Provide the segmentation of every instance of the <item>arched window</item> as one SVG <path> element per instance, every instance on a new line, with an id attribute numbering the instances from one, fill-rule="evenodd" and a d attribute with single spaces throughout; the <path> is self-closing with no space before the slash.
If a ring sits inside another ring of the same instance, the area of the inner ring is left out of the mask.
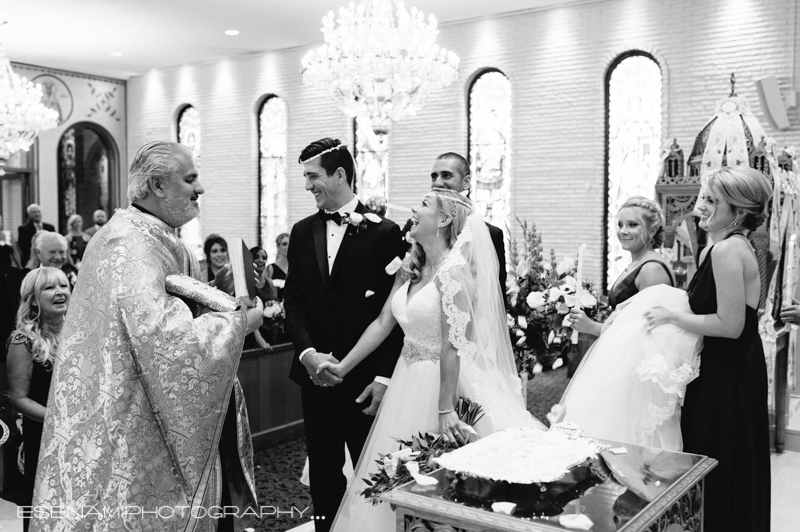
<path id="1" fill-rule="evenodd" d="M 503 73 L 497 70 L 488 70 L 475 77 L 469 91 L 469 155 L 472 179 L 471 188 L 471 197 L 478 213 L 491 223 L 505 229 L 510 211 L 510 170 L 512 105 L 511 100 L 511 83 Z"/>
<path id="2" fill-rule="evenodd" d="M 353 121 L 354 126 L 355 154 L 358 170 L 357 183 L 358 195 L 362 202 L 374 196 L 388 197 L 388 167 L 389 163 L 388 144 L 388 133 L 374 132 L 369 120 L 356 117 Z"/>
<path id="3" fill-rule="evenodd" d="M 662 122 L 662 75 L 660 67 L 653 57 L 643 52 L 630 52 L 619 57 L 609 68 L 606 78 L 607 110 L 607 147 L 608 151 L 607 182 L 606 266 L 605 273 L 607 287 L 611 288 L 618 277 L 630 263 L 630 255 L 623 250 L 616 235 L 617 215 L 620 207 L 629 197 L 639 195 L 654 199 L 660 153 Z"/>
<path id="4" fill-rule="evenodd" d="M 199 112 L 192 105 L 185 105 L 178 115 L 177 126 L 178 142 L 190 148 L 192 152 L 196 167 L 200 172 L 201 162 L 201 132 Z M 199 260 L 204 260 L 203 244 L 204 240 L 200 219 L 199 217 L 192 220 L 180 228 L 179 233 L 181 238 L 187 246 Z M 197 202 L 202 203 L 202 196 Z"/>
<path id="5" fill-rule="evenodd" d="M 282 98 L 270 94 L 263 102 L 258 113 L 259 135 L 259 234 L 260 242 L 267 252 L 270 259 L 274 259 L 276 255 L 275 237 L 287 229 L 286 184 L 287 128 L 286 104 Z"/>

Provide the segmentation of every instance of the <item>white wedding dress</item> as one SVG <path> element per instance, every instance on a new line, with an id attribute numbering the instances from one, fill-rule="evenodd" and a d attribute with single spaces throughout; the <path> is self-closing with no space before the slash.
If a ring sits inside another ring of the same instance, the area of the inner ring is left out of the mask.
<path id="1" fill-rule="evenodd" d="M 691 312 L 686 291 L 664 285 L 656 285 L 643 290 L 618 307 L 601 335 L 586 355 L 560 401 L 561 410 L 554 420 L 574 423 L 582 429 L 585 436 L 673 451 L 681 451 L 683 447 L 680 426 L 680 411 L 687 385 L 699 375 L 699 354 L 702 347 L 702 336 L 688 332 L 673 325 L 661 325 L 648 332 L 644 313 L 653 307 L 661 306 L 674 311 Z"/>
<path id="2" fill-rule="evenodd" d="M 439 357 L 443 342 L 443 312 L 442 297 L 444 297 L 449 328 L 449 339 L 458 350 L 460 358 L 458 394 L 481 403 L 485 416 L 473 427 L 481 437 L 508 427 L 534 427 L 546 430 L 545 426 L 528 413 L 523 404 L 519 379 L 515 388 L 509 385 L 508 377 L 497 368 L 487 372 L 481 368 L 481 362 L 472 362 L 469 349 L 477 346 L 468 339 L 470 314 L 454 309 L 465 304 L 458 297 L 463 288 L 456 279 L 466 264 L 464 254 L 455 246 L 436 275 L 436 282 L 428 283 L 408 299 L 409 281 L 397 290 L 391 302 L 392 313 L 405 333 L 404 344 L 389 385 L 355 471 L 355 476 L 338 511 L 332 530 L 336 532 L 390 532 L 395 530 L 395 514 L 388 503 L 373 505 L 360 495 L 367 485 L 362 481 L 378 471 L 378 454 L 386 454 L 399 450 L 400 446 L 395 438 L 406 440 L 421 433 L 439 433 L 438 416 L 440 380 Z M 468 241 L 471 236 L 468 232 L 463 238 Z"/>

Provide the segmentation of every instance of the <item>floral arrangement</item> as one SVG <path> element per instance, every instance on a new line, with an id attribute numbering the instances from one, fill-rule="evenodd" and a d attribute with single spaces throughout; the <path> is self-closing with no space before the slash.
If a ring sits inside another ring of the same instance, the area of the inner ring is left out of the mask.
<path id="1" fill-rule="evenodd" d="M 408 440 L 396 439 L 400 448 L 398 452 L 385 455 L 379 453 L 377 462 L 379 466 L 379 470 L 368 479 L 362 479 L 368 487 L 360 494 L 375 506 L 381 502 L 379 496 L 383 493 L 441 468 L 434 460 L 446 452 L 453 450 L 458 447 L 438 435 L 426 433 L 413 436 Z M 460 420 L 468 425 L 473 426 L 482 418 L 483 414 L 481 405 L 465 397 L 460 397 L 455 408 Z"/>
<path id="2" fill-rule="evenodd" d="M 263 327 L 271 331 L 274 340 L 284 329 L 285 310 L 282 302 L 272 300 L 264 303 L 264 309 L 263 313 L 264 319 Z"/>
<path id="3" fill-rule="evenodd" d="M 591 282 L 584 282 L 581 290 L 577 291 L 576 267 L 572 258 L 565 258 L 559 263 L 552 248 L 548 259 L 544 257 L 541 238 L 534 225 L 518 219 L 523 232 L 522 247 L 512 237 L 509 248 L 509 265 L 512 271 L 508 278 L 508 296 L 507 315 L 518 371 L 531 378 L 545 369 L 555 369 L 561 366 L 571 347 L 573 333 L 568 315 L 571 308 L 579 304 L 591 319 L 602 319 L 608 306 L 600 302 Z"/>

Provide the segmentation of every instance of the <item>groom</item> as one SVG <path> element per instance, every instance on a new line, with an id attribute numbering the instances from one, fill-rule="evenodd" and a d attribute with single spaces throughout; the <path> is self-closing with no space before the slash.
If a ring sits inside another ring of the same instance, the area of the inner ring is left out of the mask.
<path id="1" fill-rule="evenodd" d="M 290 378 L 300 385 L 310 471 L 310 482 L 317 532 L 328 532 L 345 491 L 347 481 L 342 473 L 345 442 L 351 455 L 352 463 L 356 464 L 400 352 L 403 334 L 398 327 L 377 350 L 365 359 L 342 380 L 327 371 L 317 374 L 318 366 L 324 361 L 344 358 L 370 323 L 378 316 L 392 287 L 393 279 L 384 269 L 393 259 L 405 253 L 399 227 L 393 222 L 369 213 L 355 195 L 354 159 L 346 147 L 338 140 L 326 138 L 308 145 L 300 155 L 306 189 L 314 195 L 318 212 L 296 223 L 291 233 L 288 257 L 290 267 L 285 288 L 286 324 L 297 354 L 290 371 Z"/>

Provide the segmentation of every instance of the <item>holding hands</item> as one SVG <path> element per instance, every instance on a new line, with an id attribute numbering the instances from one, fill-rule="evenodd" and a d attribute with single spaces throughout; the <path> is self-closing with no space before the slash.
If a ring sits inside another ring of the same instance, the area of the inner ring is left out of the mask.
<path id="1" fill-rule="evenodd" d="M 342 382 L 343 379 L 335 375 L 325 368 L 319 367 L 324 363 L 329 363 L 338 364 L 339 362 L 332 354 L 326 353 L 319 353 L 316 351 L 311 351 L 303 357 L 302 362 L 308 373 L 310 378 L 316 385 L 324 387 L 331 387 Z"/>
<path id="2" fill-rule="evenodd" d="M 468 443 L 471 434 L 476 434 L 472 427 L 460 420 L 454 409 L 449 411 L 440 411 L 439 416 L 439 432 L 442 437 L 452 445 L 457 446 L 462 446 Z"/>

